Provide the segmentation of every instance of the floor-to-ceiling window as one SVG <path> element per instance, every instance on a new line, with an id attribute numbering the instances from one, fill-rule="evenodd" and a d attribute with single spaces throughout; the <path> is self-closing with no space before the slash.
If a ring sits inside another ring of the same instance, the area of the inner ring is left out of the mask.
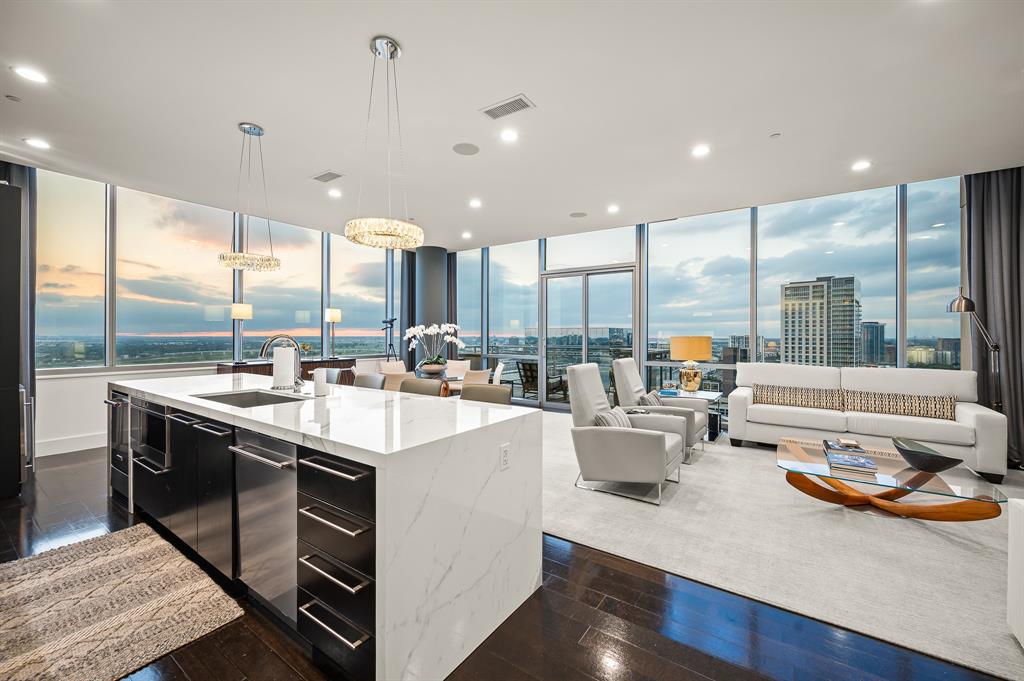
<path id="1" fill-rule="evenodd" d="M 384 354 L 385 349 L 385 339 L 381 324 L 386 313 L 387 293 L 387 265 L 388 251 L 354 244 L 343 236 L 334 234 L 330 238 L 330 307 L 341 309 L 343 322 L 335 324 L 335 341 L 333 354 L 329 348 L 326 354 L 351 355 Z"/>
<path id="2" fill-rule="evenodd" d="M 232 354 L 232 335 L 229 309 L 232 298 L 232 274 L 218 262 L 218 254 L 230 249 L 233 231 L 233 214 L 227 211 L 118 187 L 116 206 L 117 237 L 116 242 L 116 327 L 115 350 L 117 364 L 132 364 L 231 360 Z"/>
<path id="3" fill-rule="evenodd" d="M 460 356 L 468 358 L 479 357 L 482 351 L 481 335 L 482 331 L 481 308 L 482 276 L 482 253 L 480 249 L 474 249 L 456 253 L 456 315 L 457 323 L 460 327 L 459 336 L 467 346 L 458 351 Z"/>
<path id="4" fill-rule="evenodd" d="M 750 233 L 751 213 L 749 208 L 652 223 L 648 228 L 647 320 L 648 324 L 647 382 L 653 389 L 665 382 L 678 380 L 679 362 L 688 358 L 672 358 L 670 352 L 670 339 L 675 336 L 706 336 L 711 338 L 711 358 L 701 358 L 705 388 L 720 390 L 728 394 L 735 386 L 735 363 L 752 360 L 749 332 Z M 764 344 L 760 336 L 754 348 Z"/>
<path id="5" fill-rule="evenodd" d="M 907 184 L 907 366 L 958 369 L 961 360 L 960 315 L 946 312 L 947 303 L 956 295 L 961 280 L 960 177 L 950 178 Z"/>
<path id="6" fill-rule="evenodd" d="M 834 366 L 896 366 L 897 250 L 897 187 L 883 188 L 758 207 L 757 218 L 757 303 L 758 337 L 764 336 L 763 361 Z"/>
<path id="7" fill-rule="evenodd" d="M 104 331 L 105 327 L 105 272 L 106 186 L 101 183 L 39 169 L 37 176 L 36 335 L 35 351 L 37 368 L 103 366 L 105 359 Z"/>
<path id="8" fill-rule="evenodd" d="M 636 226 L 630 225 L 624 227 L 546 238 L 545 271 L 617 264 L 633 264 L 636 259 Z"/>
<path id="9" fill-rule="evenodd" d="M 271 272 L 245 272 L 244 277 L 244 301 L 253 306 L 253 319 L 244 323 L 242 349 L 243 358 L 256 358 L 263 342 L 271 335 L 281 333 L 292 335 L 300 344 L 303 355 L 317 356 L 321 355 L 321 232 L 273 221 L 271 225 L 274 254 L 281 259 L 281 269 Z M 250 251 L 269 252 L 265 220 L 253 218 L 249 231 Z"/>
<path id="10" fill-rule="evenodd" d="M 489 357 L 506 359 L 507 371 L 514 382 L 515 397 L 523 396 L 521 376 L 523 372 L 531 373 L 538 359 L 538 312 L 537 308 L 538 266 L 538 244 L 536 240 L 490 247 L 489 252 L 489 288 L 488 349 Z M 523 362 L 527 363 L 526 367 L 519 366 Z"/>

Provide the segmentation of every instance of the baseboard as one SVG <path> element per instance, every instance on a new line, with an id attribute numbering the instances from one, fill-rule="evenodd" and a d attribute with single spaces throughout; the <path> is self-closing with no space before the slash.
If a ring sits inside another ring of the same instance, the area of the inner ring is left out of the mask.
<path id="1" fill-rule="evenodd" d="M 70 436 L 36 441 L 36 456 L 40 457 L 106 446 L 106 432 L 102 432 Z"/>

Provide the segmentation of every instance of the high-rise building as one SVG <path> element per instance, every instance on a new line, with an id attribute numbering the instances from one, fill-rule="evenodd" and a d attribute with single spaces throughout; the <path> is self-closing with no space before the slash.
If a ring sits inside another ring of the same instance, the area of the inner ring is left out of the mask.
<path id="1" fill-rule="evenodd" d="M 936 344 L 936 350 L 940 352 L 950 352 L 950 358 L 949 364 L 953 366 L 959 366 L 961 362 L 961 338 L 938 338 Z"/>
<path id="2" fill-rule="evenodd" d="M 861 325 L 861 331 L 863 364 L 871 366 L 885 365 L 885 324 L 880 322 L 870 321 L 864 321 Z"/>
<path id="3" fill-rule="evenodd" d="M 729 335 L 728 347 L 739 349 L 750 350 L 750 336 L 745 335 Z M 758 334 L 756 342 L 756 352 L 751 356 L 749 361 L 761 361 L 765 353 L 765 337 Z"/>
<path id="4" fill-rule="evenodd" d="M 792 282 L 782 285 L 781 296 L 781 362 L 788 363 L 840 366 L 857 366 L 862 365 L 861 306 L 859 281 L 854 277 L 820 276 L 813 280 Z"/>

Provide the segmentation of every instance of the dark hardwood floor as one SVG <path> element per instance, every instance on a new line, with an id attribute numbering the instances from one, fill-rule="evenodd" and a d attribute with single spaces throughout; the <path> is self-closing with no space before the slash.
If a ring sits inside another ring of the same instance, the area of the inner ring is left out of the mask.
<path id="1" fill-rule="evenodd" d="M 555 537 L 544 536 L 543 585 L 450 676 L 448 681 L 576 681 L 724 679 L 846 680 L 875 681 L 942 679 L 961 681 L 993 678 L 908 650 Z M 130 526 L 133 520 L 120 504 L 106 500 L 102 449 L 41 458 L 20 499 L 0 501 L 0 563 Z M 282 632 L 257 608 L 243 601 L 245 616 L 129 675 L 132 681 L 182 680 L 187 681 L 318 681 L 340 677 L 314 663 L 304 647 Z"/>

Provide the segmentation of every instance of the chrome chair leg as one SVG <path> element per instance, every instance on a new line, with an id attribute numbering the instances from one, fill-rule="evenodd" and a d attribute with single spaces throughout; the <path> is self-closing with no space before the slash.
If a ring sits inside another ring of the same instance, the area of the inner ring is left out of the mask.
<path id="1" fill-rule="evenodd" d="M 580 473 L 575 481 L 574 486 L 579 489 L 599 492 L 660 506 L 661 504 L 663 483 L 655 483 L 658 487 L 658 497 L 656 501 L 650 500 L 643 496 L 634 495 L 623 492 L 616 492 L 616 491 L 592 487 L 580 484 L 583 475 Z"/>

